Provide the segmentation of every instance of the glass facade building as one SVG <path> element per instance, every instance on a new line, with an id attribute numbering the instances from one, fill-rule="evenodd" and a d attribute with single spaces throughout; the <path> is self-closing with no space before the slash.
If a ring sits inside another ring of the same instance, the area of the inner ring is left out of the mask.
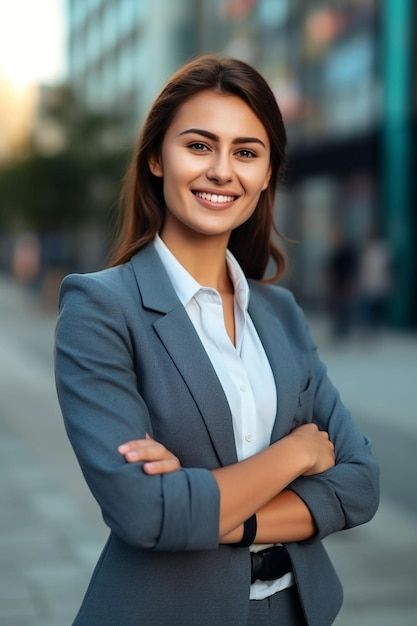
<path id="1" fill-rule="evenodd" d="M 368 128 L 378 114 L 380 101 L 378 88 L 376 30 L 380 5 L 373 0 L 306 3 L 300 0 L 215 0 L 203 3 L 202 27 L 202 45 L 203 49 L 215 48 L 249 61 L 261 69 L 276 93 L 289 130 L 291 144 L 321 141 L 327 137 L 345 136 Z M 211 33 L 217 33 L 214 42 Z"/>
<path id="2" fill-rule="evenodd" d="M 161 0 L 77 0 L 67 0 L 68 75 L 71 84 L 82 101 L 92 110 L 119 112 L 125 116 L 127 129 L 131 131 L 145 111 L 150 101 L 168 75 L 189 56 L 195 51 L 191 25 L 193 19 L 188 0 L 169 2 Z"/>

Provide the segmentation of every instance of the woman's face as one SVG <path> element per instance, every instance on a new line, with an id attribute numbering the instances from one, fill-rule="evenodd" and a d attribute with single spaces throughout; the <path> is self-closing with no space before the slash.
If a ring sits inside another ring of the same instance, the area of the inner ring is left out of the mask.
<path id="1" fill-rule="evenodd" d="M 222 94 L 206 89 L 187 100 L 179 109 L 164 138 L 160 155 L 149 162 L 152 173 L 163 178 L 163 187 L 166 206 L 166 213 L 163 231 L 195 233 L 228 238 L 232 230 L 247 220 L 255 210 L 261 192 L 267 188 L 270 176 L 270 144 L 265 128 L 250 107 L 236 95 Z"/>

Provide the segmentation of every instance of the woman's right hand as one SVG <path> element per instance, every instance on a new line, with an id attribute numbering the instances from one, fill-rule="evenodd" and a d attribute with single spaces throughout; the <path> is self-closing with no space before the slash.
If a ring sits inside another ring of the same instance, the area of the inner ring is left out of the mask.
<path id="1" fill-rule="evenodd" d="M 300 452 L 305 455 L 306 461 L 306 469 L 299 475 L 308 476 L 318 474 L 327 470 L 335 465 L 335 453 L 333 444 L 330 440 L 327 432 L 319 430 L 316 424 L 312 423 L 307 423 L 296 428 L 287 436 L 292 438 L 300 447 Z"/>
<path id="2" fill-rule="evenodd" d="M 181 469 L 181 464 L 178 458 L 172 453 L 162 444 L 156 441 L 146 433 L 145 439 L 131 440 L 119 446 L 118 450 L 125 458 L 128 463 L 142 462 L 144 472 L 151 475 L 172 473 Z"/>

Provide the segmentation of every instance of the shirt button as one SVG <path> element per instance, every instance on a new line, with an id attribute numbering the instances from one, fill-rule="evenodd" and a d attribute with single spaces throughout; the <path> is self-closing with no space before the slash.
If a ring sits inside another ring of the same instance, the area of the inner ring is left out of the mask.
<path id="1" fill-rule="evenodd" d="M 247 389 L 246 385 L 242 384 L 241 386 L 240 384 L 240 389 L 242 392 L 246 392 L 247 390 Z"/>
<path id="2" fill-rule="evenodd" d="M 250 433 L 249 433 L 245 435 L 245 440 L 250 443 L 251 442 L 253 441 L 254 437 L 254 435 Z"/>

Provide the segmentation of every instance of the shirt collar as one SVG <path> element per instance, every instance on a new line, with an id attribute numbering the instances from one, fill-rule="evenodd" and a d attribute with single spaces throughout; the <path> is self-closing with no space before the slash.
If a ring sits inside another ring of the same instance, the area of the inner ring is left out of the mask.
<path id="1" fill-rule="evenodd" d="M 196 281 L 190 273 L 186 270 L 169 249 L 157 233 L 154 242 L 154 246 L 166 270 L 176 292 L 184 308 L 192 298 L 202 289 L 212 289 L 202 285 Z M 230 277 L 234 286 L 235 300 L 238 305 L 243 311 L 247 310 L 249 299 L 249 287 L 245 276 L 238 262 L 230 251 L 226 249 L 226 259 Z"/>
<path id="2" fill-rule="evenodd" d="M 247 280 L 238 262 L 232 253 L 227 248 L 226 253 L 226 259 L 230 277 L 234 287 L 235 299 L 240 308 L 244 311 L 247 311 L 249 300 L 249 288 Z"/>
<path id="3" fill-rule="evenodd" d="M 158 234 L 157 234 L 154 240 L 154 245 L 157 252 L 173 285 L 174 289 L 178 296 L 184 308 L 188 303 L 196 294 L 200 290 L 201 286 L 181 264 L 162 240 Z"/>

